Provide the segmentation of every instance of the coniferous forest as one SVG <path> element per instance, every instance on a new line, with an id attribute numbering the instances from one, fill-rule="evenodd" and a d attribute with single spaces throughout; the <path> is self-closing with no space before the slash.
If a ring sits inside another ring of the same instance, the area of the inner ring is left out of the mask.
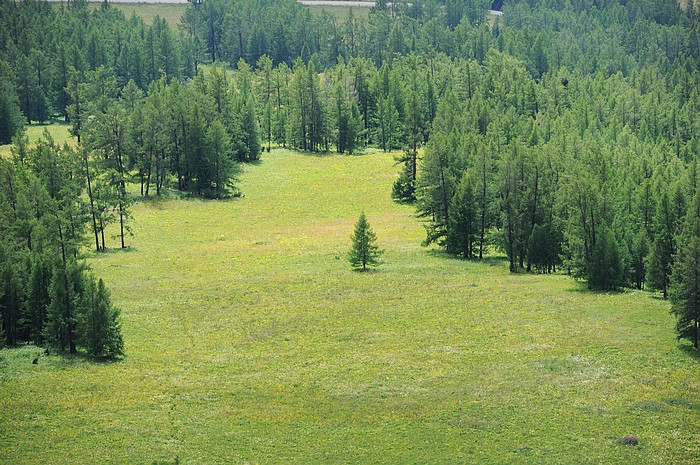
<path id="1" fill-rule="evenodd" d="M 110 2 L 0 0 L 0 144 L 11 146 L 0 158 L 0 347 L 40 346 L 43 354 L 86 357 L 93 367 L 115 366 L 91 361 L 129 361 L 129 347 L 122 332 L 122 315 L 107 286 L 88 263 L 111 254 L 132 254 L 134 211 L 141 204 L 181 199 L 204 206 L 238 204 L 247 199 L 243 175 L 255 176 L 267 160 L 300 153 L 320 167 L 331 157 L 353 160 L 378 153 L 394 162 L 392 185 L 375 189 L 394 207 L 408 208 L 423 226 L 422 250 L 460 268 L 496 262 L 507 276 L 576 280 L 585 296 L 649 295 L 670 308 L 685 358 L 698 358 L 700 321 L 700 8 L 695 3 L 670 0 L 446 0 L 378 1 L 373 8 L 344 8 L 342 14 L 290 0 L 192 0 L 175 25 L 158 16 L 148 22 L 135 13 L 128 16 Z M 348 257 L 355 270 L 347 282 L 379 280 L 397 253 L 381 224 L 388 219 L 361 205 Z M 590 362 L 572 351 L 568 359 L 539 359 L 530 366 L 573 379 L 593 373 Z M 300 364 L 298 345 L 286 349 L 296 370 L 279 392 L 305 388 L 308 402 L 332 375 L 317 376 L 308 386 L 294 376 L 328 360 Z M 465 425 L 488 438 L 497 427 L 462 416 L 462 408 L 439 396 L 443 385 L 426 382 L 452 413 L 461 412 L 442 432 Z M 697 398 L 668 397 L 663 405 L 640 401 L 633 404 L 633 411 L 663 416 L 670 408 L 700 409 Z M 247 334 L 241 346 L 291 341 L 275 323 Z M 511 446 L 513 463 L 546 463 L 535 443 Z M 304 310 L 355 297 L 350 285 L 336 282 L 340 298 L 325 294 L 304 304 Z M 402 331 L 415 336 L 421 351 L 452 330 L 418 333 L 411 327 Z M 246 246 L 257 252 L 284 234 L 266 231 Z M 198 332 L 178 316 L 189 337 L 178 349 L 195 351 Z M 175 421 L 178 400 L 169 394 L 169 431 L 184 427 Z M 504 303 L 503 314 L 528 328 L 543 321 L 512 314 Z M 385 322 L 360 305 L 353 308 L 383 331 Z M 69 127 L 70 139 L 57 141 L 49 129 L 58 124 Z M 302 292 L 287 291 L 281 313 L 296 294 L 317 292 L 308 279 Z M 642 366 L 639 373 L 645 387 L 662 390 Z M 680 463 L 692 463 L 698 451 L 674 451 Z M 337 330 L 331 344 L 364 338 Z M 376 330 L 361 350 L 387 343 Z M 576 405 L 586 414 L 608 415 L 602 407 Z M 267 364 L 250 355 L 257 365 L 245 374 L 251 378 Z M 27 130 L 44 126 L 43 136 L 31 141 Z M 238 281 L 261 284 L 239 269 Z M 370 407 L 351 397 L 352 412 Z M 399 274 L 411 288 L 414 269 Z M 292 272 L 288 266 L 278 276 L 285 286 Z M 259 289 L 254 299 L 242 291 L 240 300 L 266 299 Z M 400 324 L 409 318 L 397 311 L 389 314 Z M 388 396 L 379 385 L 379 412 Z M 284 194 L 297 202 L 302 187 Z M 444 292 L 442 298 L 459 301 L 462 295 Z M 550 342 L 527 341 L 539 351 Z M 254 321 L 241 311 L 232 320 Z M 410 305 L 394 294 L 399 310 Z M 602 371 L 591 382 L 616 375 Z M 628 436 L 624 445 L 638 445 L 636 436 Z M 459 352 L 460 345 L 450 344 L 445 353 Z M 422 396 L 421 386 L 403 397 Z M 468 336 L 478 340 L 482 323 Z M 446 271 L 438 277 L 456 286 Z M 272 176 L 260 183 L 278 187 Z M 5 380 L 0 356 L 0 390 Z M 237 400 L 255 390 L 239 390 Z M 406 407 L 398 403 L 387 417 Z M 615 322 L 627 329 L 623 314 Z M 324 271 L 329 283 L 339 278 Z M 197 301 L 186 312 L 200 311 Z M 207 330 L 220 331 L 219 320 Z"/>

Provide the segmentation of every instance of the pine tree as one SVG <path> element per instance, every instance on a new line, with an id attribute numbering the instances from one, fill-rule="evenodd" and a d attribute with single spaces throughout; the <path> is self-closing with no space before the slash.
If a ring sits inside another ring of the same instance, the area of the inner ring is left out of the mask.
<path id="1" fill-rule="evenodd" d="M 679 339 L 689 339 L 695 348 L 699 348 L 698 338 L 700 330 L 700 195 L 696 195 L 693 204 L 687 215 L 683 230 L 678 240 L 678 248 L 672 268 L 670 291 L 670 298 L 672 306 L 671 312 L 677 317 L 676 330 Z"/>
<path id="2" fill-rule="evenodd" d="M 591 289 L 602 290 L 614 290 L 621 284 L 622 268 L 618 246 L 614 236 L 608 228 L 603 227 L 601 231 L 598 233 L 596 242 L 593 248 L 591 259 L 588 265 L 588 284 Z"/>
<path id="3" fill-rule="evenodd" d="M 36 344 L 43 344 L 42 330 L 46 320 L 46 309 L 50 302 L 49 288 L 51 280 L 51 270 L 46 257 L 35 253 L 31 258 L 29 280 L 27 286 L 27 298 L 24 304 L 24 309 L 22 322 L 25 327 L 25 331 L 30 339 Z"/>
<path id="4" fill-rule="evenodd" d="M 348 258 L 353 268 L 358 269 L 366 270 L 368 266 L 376 265 L 380 264 L 379 259 L 384 252 L 376 244 L 376 235 L 372 230 L 363 211 L 356 223 L 354 233 L 351 237 L 353 242 L 352 247 L 348 254 Z"/>
<path id="5" fill-rule="evenodd" d="M 75 345 L 74 336 L 72 329 L 74 324 L 72 310 L 73 312 L 74 299 L 72 299 L 72 290 L 66 269 L 57 265 L 54 269 L 49 289 L 50 299 L 50 303 L 47 309 L 47 320 L 43 328 L 42 335 L 50 347 L 62 351 L 69 347 L 71 353 L 75 354 Z"/>
<path id="6" fill-rule="evenodd" d="M 403 167 L 398 178 L 394 183 L 392 189 L 392 198 L 401 202 L 414 202 L 416 199 L 415 189 L 416 191 L 415 181 L 412 175 L 412 168 L 411 164 L 412 156 L 411 152 L 408 150 L 404 152 L 402 157 L 396 157 L 395 159 L 397 163 L 402 164 Z"/>
<path id="7" fill-rule="evenodd" d="M 216 118 L 207 130 L 205 136 L 207 151 L 207 162 L 210 166 L 211 175 L 205 188 L 205 195 L 220 198 L 227 196 L 234 176 L 239 172 L 239 168 L 233 159 L 233 152 L 231 140 L 222 123 Z"/>
<path id="8" fill-rule="evenodd" d="M 0 60 L 0 144 L 5 144 L 9 143 L 17 130 L 23 126 L 24 122 L 24 118 L 20 110 L 20 106 L 19 101 L 14 84 L 14 76 L 10 67 L 5 61 Z"/>
<path id="9" fill-rule="evenodd" d="M 22 299 L 22 284 L 17 274 L 16 266 L 10 260 L 6 255 L 3 258 L 4 263 L 0 266 L 0 285 L 4 291 L 0 295 L 0 314 L 2 314 L 5 339 L 8 345 L 14 345 L 19 341 L 20 337 L 19 330 L 20 330 L 19 323 Z"/>
<path id="10" fill-rule="evenodd" d="M 92 273 L 86 273 L 83 278 L 84 282 L 84 291 L 81 304 L 81 310 L 78 316 L 78 330 L 80 337 L 79 343 L 86 349 L 88 356 L 95 359 L 111 359 L 123 355 L 123 340 L 120 329 L 119 318 L 120 310 L 112 306 L 109 293 L 102 279 L 97 280 Z"/>
<path id="11" fill-rule="evenodd" d="M 677 316 L 676 330 L 679 339 L 687 339 L 691 341 L 694 347 L 698 350 L 698 337 L 700 317 L 700 237 L 694 236 L 681 245 L 674 267 L 672 278 L 671 291 L 672 313 Z"/>
<path id="12" fill-rule="evenodd" d="M 479 227 L 476 204 L 475 189 L 473 178 L 465 173 L 458 184 L 454 195 L 449 205 L 449 222 L 447 230 L 446 241 L 447 251 L 456 255 L 460 255 L 466 258 L 472 258 L 474 250 L 474 244 L 477 238 Z"/>

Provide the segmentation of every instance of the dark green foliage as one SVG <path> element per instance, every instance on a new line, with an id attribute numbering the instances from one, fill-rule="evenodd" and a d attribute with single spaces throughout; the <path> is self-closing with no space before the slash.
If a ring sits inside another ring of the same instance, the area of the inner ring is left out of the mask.
<path id="1" fill-rule="evenodd" d="M 91 273 L 84 273 L 83 278 L 83 292 L 81 297 L 77 328 L 80 335 L 79 342 L 85 349 L 89 357 L 96 359 L 112 359 L 123 355 L 123 340 L 121 335 L 119 319 L 120 310 L 112 305 L 109 293 L 101 279 L 97 280 Z"/>
<path id="2" fill-rule="evenodd" d="M 608 228 L 603 227 L 598 233 L 596 242 L 593 247 L 592 256 L 588 266 L 588 283 L 590 288 L 598 290 L 614 290 L 622 284 L 622 265 L 616 239 L 612 233 Z"/>
<path id="3" fill-rule="evenodd" d="M 655 238 L 648 256 L 646 281 L 649 287 L 654 290 L 661 290 L 665 299 L 668 293 L 668 287 L 670 279 L 672 266 L 672 250 L 669 243 L 673 240 L 666 231 L 659 236 Z"/>
<path id="4" fill-rule="evenodd" d="M 335 126 L 335 144 L 339 153 L 348 153 L 352 154 L 360 141 L 363 128 L 363 123 L 356 102 L 348 96 L 342 82 L 338 82 L 334 88 L 333 103 L 333 115 Z"/>
<path id="5" fill-rule="evenodd" d="M 560 243 L 561 243 L 560 235 L 549 225 L 544 225 L 536 224 L 533 229 L 528 246 L 527 261 L 537 272 L 544 273 L 554 272 L 559 261 L 559 255 L 561 251 Z"/>
<path id="6" fill-rule="evenodd" d="M 660 200 L 655 220 L 656 226 L 656 234 L 648 257 L 647 274 L 647 282 L 650 288 L 662 291 L 665 299 L 667 296 L 673 262 L 673 256 L 675 253 L 675 238 L 677 221 L 675 212 L 668 195 L 664 190 Z"/>
<path id="7" fill-rule="evenodd" d="M 3 340 L 12 345 L 22 342 L 44 344 L 58 350 L 76 354 L 83 349 L 88 350 L 83 333 L 84 327 L 79 327 L 79 317 L 85 308 L 86 266 L 78 260 L 78 251 L 84 242 L 84 227 L 89 217 L 83 199 L 86 182 L 83 167 L 85 161 L 82 155 L 68 146 L 58 147 L 46 131 L 44 137 L 32 148 L 21 135 L 14 139 L 18 145 L 12 148 L 12 160 L 0 159 L 0 235 L 3 239 L 0 255 L 0 312 L 3 322 Z M 111 341 L 106 346 L 108 351 L 95 356 L 100 357 L 118 353 L 120 336 L 118 325 L 111 324 L 105 331 L 109 331 Z M 107 295 L 103 285 L 99 295 Z M 101 223 L 103 219 L 102 213 L 97 213 Z M 100 204 L 99 196 L 96 196 L 96 206 Z"/>
<path id="8" fill-rule="evenodd" d="M 412 202 L 416 200 L 415 191 L 415 179 L 413 178 L 412 161 L 412 154 L 405 151 L 403 157 L 396 159 L 402 168 L 397 179 L 394 183 L 392 189 L 392 198 L 398 201 L 407 202 Z"/>
<path id="9" fill-rule="evenodd" d="M 649 253 L 649 246 L 647 236 L 644 231 L 640 231 L 633 237 L 630 249 L 630 263 L 632 283 L 637 289 L 642 289 L 645 282 L 645 275 L 648 271 L 648 266 L 646 260 Z"/>
<path id="10" fill-rule="evenodd" d="M 0 252 L 3 255 L 0 270 L 0 288 L 2 291 L 0 294 L 0 312 L 2 315 L 3 325 L 3 329 L 5 340 L 8 345 L 14 345 L 21 339 L 20 328 L 21 309 L 24 290 L 20 279 L 16 265 L 13 264 L 8 256 Z"/>
<path id="11" fill-rule="evenodd" d="M 46 257 L 38 254 L 31 257 L 29 279 L 27 284 L 26 297 L 23 309 L 23 318 L 22 322 L 28 339 L 37 344 L 43 344 L 43 326 L 47 319 L 46 311 L 49 306 L 51 298 L 49 292 L 51 281 L 52 271 L 50 266 Z"/>
<path id="12" fill-rule="evenodd" d="M 233 159 L 233 153 L 232 142 L 223 125 L 219 120 L 215 120 L 206 131 L 206 155 L 211 174 L 207 180 L 204 190 L 204 195 L 209 197 L 218 198 L 223 198 L 228 196 L 231 192 L 232 183 L 240 169 Z"/>
<path id="13" fill-rule="evenodd" d="M 364 213 L 362 213 L 359 218 L 355 226 L 354 232 L 352 236 L 352 247 L 348 254 L 348 258 L 352 267 L 356 269 L 366 270 L 368 266 L 375 266 L 379 264 L 379 260 L 383 252 L 376 243 L 376 236 L 369 224 Z"/>
<path id="14" fill-rule="evenodd" d="M 71 354 L 77 353 L 76 344 L 76 318 L 79 308 L 79 298 L 83 290 L 83 283 L 81 277 L 85 267 L 79 264 L 73 259 L 64 264 L 55 264 L 49 289 L 50 303 L 46 311 L 47 319 L 43 329 L 43 336 L 49 346 L 60 351 L 69 350 Z"/>
<path id="15" fill-rule="evenodd" d="M 475 246 L 479 230 L 479 219 L 477 215 L 477 209 L 474 180 L 467 174 L 462 176 L 454 195 L 449 205 L 449 226 L 447 230 L 446 241 L 446 245 L 447 251 L 453 254 L 462 256 L 466 258 L 470 258 L 474 256 Z"/>
<path id="16" fill-rule="evenodd" d="M 261 148 L 259 128 L 255 111 L 255 104 L 250 94 L 243 104 L 240 114 L 241 125 L 240 125 L 243 145 L 242 143 L 238 158 L 239 161 L 254 161 L 260 159 Z"/>
<path id="17" fill-rule="evenodd" d="M 14 83 L 15 79 L 13 74 L 8 64 L 4 61 L 0 59 L 0 145 L 10 143 L 12 138 L 15 134 L 24 124 L 24 118 L 20 110 L 19 101 Z"/>
<path id="18" fill-rule="evenodd" d="M 676 330 L 679 339 L 688 339 L 697 350 L 699 346 L 700 320 L 700 195 L 696 194 L 691 207 L 687 213 L 685 222 L 679 238 L 679 244 L 672 270 L 670 289 L 671 311 L 677 317 Z"/>
<path id="19" fill-rule="evenodd" d="M 692 342 L 694 347 L 698 349 L 698 336 L 700 321 L 700 238 L 695 236 L 686 241 L 679 250 L 679 254 L 676 258 L 676 264 L 674 265 L 670 292 L 672 305 L 672 311 L 677 318 L 676 329 L 679 339 L 686 339 Z"/>

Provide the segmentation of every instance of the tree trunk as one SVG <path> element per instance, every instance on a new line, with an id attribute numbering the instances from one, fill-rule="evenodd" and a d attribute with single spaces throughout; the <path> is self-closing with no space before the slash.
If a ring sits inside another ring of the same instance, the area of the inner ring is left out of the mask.
<path id="1" fill-rule="evenodd" d="M 123 207 L 123 203 L 121 200 L 119 203 L 120 225 L 121 247 L 122 248 L 126 248 L 125 246 L 124 233 L 124 222 Z"/>
<path id="2" fill-rule="evenodd" d="M 62 260 L 64 269 L 64 286 L 65 298 L 68 339 L 69 347 L 69 353 L 73 355 L 77 353 L 74 334 L 70 290 L 68 278 L 68 272 L 64 237 L 59 217 L 56 215 L 58 222 L 58 226 L 59 238 L 61 245 Z"/>
<path id="3" fill-rule="evenodd" d="M 88 157 L 86 152 L 85 157 L 85 164 L 87 183 L 90 205 L 93 227 L 94 234 L 96 243 L 96 251 L 100 251 L 99 241 L 95 211 L 94 202 L 91 186 L 91 182 L 89 170 Z"/>
<path id="4" fill-rule="evenodd" d="M 102 245 L 101 250 L 106 250 L 105 240 L 104 229 L 104 225 L 101 217 L 99 221 L 100 225 L 101 239 Z"/>

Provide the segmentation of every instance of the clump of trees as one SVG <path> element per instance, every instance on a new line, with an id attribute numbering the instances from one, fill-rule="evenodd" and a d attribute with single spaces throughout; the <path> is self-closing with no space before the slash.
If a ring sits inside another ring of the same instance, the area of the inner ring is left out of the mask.
<path id="1" fill-rule="evenodd" d="M 2 340 L 10 345 L 29 341 L 75 355 L 81 347 L 85 354 L 94 359 L 110 359 L 123 355 L 123 342 L 120 329 L 119 310 L 112 305 L 109 294 L 102 280 L 98 280 L 80 260 L 79 251 L 84 239 L 88 212 L 84 194 L 87 183 L 87 177 L 80 151 L 66 145 L 60 146 L 53 141 L 47 132 L 35 147 L 28 148 L 21 132 L 17 136 L 11 159 L 0 158 L 0 235 L 3 239 L 0 248 L 0 311 L 2 322 Z"/>

